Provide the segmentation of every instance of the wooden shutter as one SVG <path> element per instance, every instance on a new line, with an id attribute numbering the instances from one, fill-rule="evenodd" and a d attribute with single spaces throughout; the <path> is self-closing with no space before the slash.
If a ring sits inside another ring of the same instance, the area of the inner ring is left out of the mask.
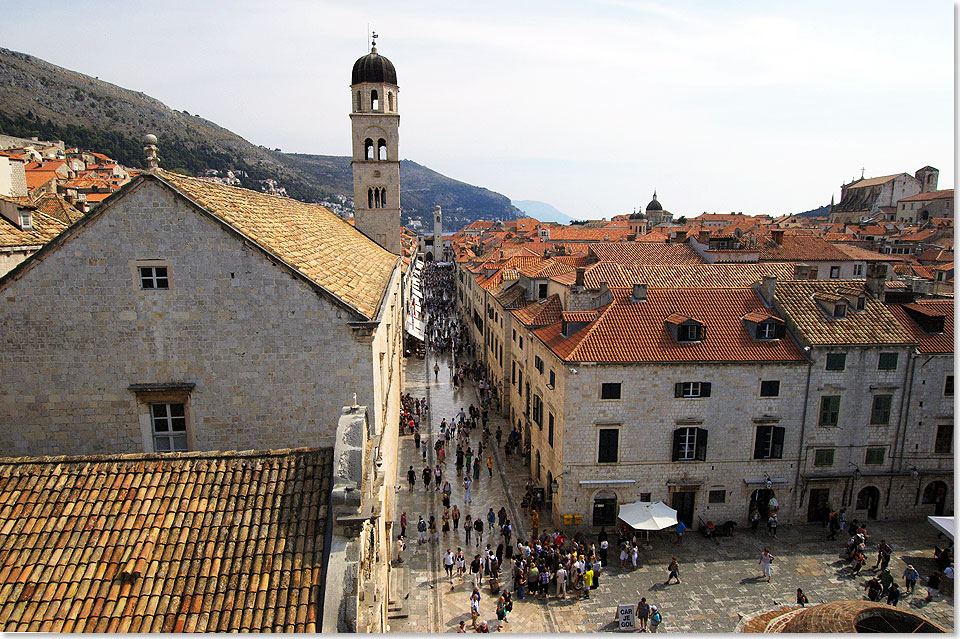
<path id="1" fill-rule="evenodd" d="M 675 386 L 675 398 L 679 398 L 683 396 L 682 388 L 683 384 L 681 383 L 676 383 Z"/>
<path id="2" fill-rule="evenodd" d="M 695 453 L 695 459 L 701 461 L 705 461 L 707 444 L 707 436 L 708 432 L 706 429 L 698 428 L 696 430 Z"/>
<path id="3" fill-rule="evenodd" d="M 756 437 L 754 455 L 754 459 L 762 459 L 766 458 L 766 453 L 765 446 L 769 427 L 763 426 L 758 426 L 756 430 Z"/>
<path id="4" fill-rule="evenodd" d="M 673 433 L 673 446 L 672 461 L 677 462 L 680 458 L 681 442 L 681 438 L 682 434 L 686 429 L 682 428 L 680 429 L 675 429 Z"/>
<path id="5" fill-rule="evenodd" d="M 701 382 L 701 392 L 700 397 L 709 397 L 711 394 L 711 383 L 707 382 Z"/>
<path id="6" fill-rule="evenodd" d="M 785 436 L 785 427 L 774 427 L 772 434 L 773 442 L 770 457 L 779 459 L 782 458 L 784 436 Z"/>

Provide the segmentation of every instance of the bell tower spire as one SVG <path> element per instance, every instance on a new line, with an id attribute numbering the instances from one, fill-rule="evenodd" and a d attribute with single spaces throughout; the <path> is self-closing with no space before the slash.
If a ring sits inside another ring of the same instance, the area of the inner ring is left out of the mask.
<path id="1" fill-rule="evenodd" d="M 358 59 L 353 66 L 351 88 L 352 107 L 350 115 L 352 128 L 352 164 L 354 188 L 354 207 L 356 228 L 391 252 L 399 255 L 401 251 L 400 240 L 401 233 L 400 216 L 399 135 L 398 88 L 395 68 L 389 60 L 378 54 L 374 32 L 370 52 Z"/>

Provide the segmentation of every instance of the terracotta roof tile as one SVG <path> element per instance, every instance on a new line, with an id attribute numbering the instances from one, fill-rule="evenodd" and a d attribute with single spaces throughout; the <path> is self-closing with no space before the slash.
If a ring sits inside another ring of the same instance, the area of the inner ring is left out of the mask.
<path id="1" fill-rule="evenodd" d="M 813 344 L 906 344 L 913 343 L 912 337 L 895 319 L 885 304 L 868 296 L 863 311 L 849 310 L 845 318 L 834 318 L 827 314 L 814 299 L 814 295 L 836 298 L 838 289 L 847 286 L 862 286 L 864 282 L 856 280 L 845 281 L 834 280 L 830 281 L 791 281 L 777 282 L 775 293 L 776 303 L 788 321 L 794 324 L 806 340 Z"/>
<path id="2" fill-rule="evenodd" d="M 555 294 L 543 299 L 532 303 L 519 309 L 512 311 L 515 318 L 523 324 L 527 326 L 545 326 L 560 321 L 562 311 L 562 307 L 559 296 Z"/>
<path id="3" fill-rule="evenodd" d="M 187 177 L 161 170 L 157 176 L 247 237 L 268 249 L 291 266 L 369 319 L 375 318 L 399 257 L 387 251 L 322 206 L 194 178 Z"/>
<path id="4" fill-rule="evenodd" d="M 741 319 L 747 312 L 764 312 L 766 308 L 756 291 L 750 288 L 648 288 L 646 302 L 633 302 L 630 288 L 612 288 L 613 302 L 599 309 L 595 320 L 568 337 L 561 335 L 562 324 L 558 323 L 536 330 L 534 334 L 562 360 L 574 362 L 693 362 L 730 361 L 805 361 L 795 342 L 789 337 L 773 340 L 757 340 L 750 336 Z M 693 317 L 704 325 L 706 332 L 703 340 L 695 343 L 676 343 L 665 322 L 671 316 Z"/>
<path id="5" fill-rule="evenodd" d="M 913 338 L 918 345 L 920 351 L 924 353 L 939 353 L 948 354 L 954 352 L 954 306 L 952 300 L 919 300 L 915 303 L 899 306 L 890 304 L 888 308 L 896 319 Z M 937 333 L 927 332 L 917 320 L 934 320 L 942 318 L 943 330 Z"/>
<path id="6" fill-rule="evenodd" d="M 590 254 L 600 260 L 611 261 L 623 264 L 665 265 L 674 264 L 701 264 L 705 261 L 689 246 L 685 244 L 640 243 L 632 242 L 621 242 L 619 243 L 599 243 L 590 245 Z"/>
<path id="7" fill-rule="evenodd" d="M 0 591 L 0 628 L 7 632 L 27 629 L 70 632 L 123 631 L 213 632 L 250 631 L 316 632 L 325 554 L 326 508 L 332 471 L 332 448 L 271 451 L 0 459 Z"/>
<path id="8" fill-rule="evenodd" d="M 946 189 L 930 192 L 917 194 L 909 197 L 901 198 L 898 202 L 926 201 L 940 199 L 949 199 L 954 197 L 954 189 Z"/>
<path id="9" fill-rule="evenodd" d="M 821 238 L 810 235 L 790 234 L 785 234 L 780 245 L 774 243 L 772 239 L 761 238 L 757 247 L 760 252 L 760 261 L 847 261 L 851 259 L 841 250 L 839 245 L 832 244 Z"/>
<path id="10" fill-rule="evenodd" d="M 5 218 L 0 217 L 0 247 L 42 246 L 54 238 L 67 228 L 68 224 L 35 209 L 32 213 L 32 230 L 22 230 Z M 33 205 L 26 208 L 34 209 Z"/>

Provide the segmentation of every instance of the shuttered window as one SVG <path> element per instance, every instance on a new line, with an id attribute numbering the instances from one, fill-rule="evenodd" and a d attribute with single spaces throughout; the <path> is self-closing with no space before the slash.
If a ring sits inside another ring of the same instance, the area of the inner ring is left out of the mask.
<path id="1" fill-rule="evenodd" d="M 754 455 L 754 459 L 778 459 L 782 458 L 785 428 L 772 426 L 758 426 L 756 430 L 756 437 Z"/>
<path id="2" fill-rule="evenodd" d="M 675 384 L 675 397 L 680 398 L 692 398 L 709 397 L 711 394 L 711 383 L 707 382 L 681 382 Z"/>
<path id="3" fill-rule="evenodd" d="M 677 428 L 674 432 L 672 461 L 705 461 L 706 456 L 707 438 L 707 430 L 696 427 Z"/>

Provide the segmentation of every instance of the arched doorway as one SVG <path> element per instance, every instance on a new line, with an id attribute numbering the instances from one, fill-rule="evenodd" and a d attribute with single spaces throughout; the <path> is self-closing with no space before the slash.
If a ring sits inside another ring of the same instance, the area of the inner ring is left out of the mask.
<path id="1" fill-rule="evenodd" d="M 616 492 L 604 490 L 598 492 L 595 496 L 593 501 L 592 526 L 615 526 L 617 519 L 618 509 Z"/>
<path id="2" fill-rule="evenodd" d="M 938 516 L 944 514 L 945 510 L 947 491 L 947 486 L 945 482 L 937 480 L 930 483 L 924 489 L 922 500 L 922 504 L 935 504 L 935 508 L 934 515 Z"/>
<path id="3" fill-rule="evenodd" d="M 428 262 L 432 262 L 434 261 L 433 254 L 432 252 L 428 251 L 426 254 L 426 261 Z"/>
<path id="4" fill-rule="evenodd" d="M 879 489 L 873 486 L 867 486 L 858 493 L 856 504 L 856 510 L 866 510 L 868 519 L 874 520 L 877 518 L 880 495 Z"/>

